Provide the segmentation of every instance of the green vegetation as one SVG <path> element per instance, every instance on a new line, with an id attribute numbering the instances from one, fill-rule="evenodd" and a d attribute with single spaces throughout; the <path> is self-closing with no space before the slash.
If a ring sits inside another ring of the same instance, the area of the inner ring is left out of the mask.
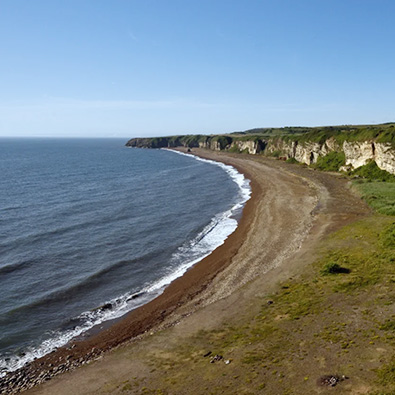
<path id="1" fill-rule="evenodd" d="M 269 155 L 276 158 L 279 158 L 281 155 L 281 151 L 277 150 L 274 151 Z"/>
<path id="2" fill-rule="evenodd" d="M 379 369 L 377 371 L 378 378 L 380 383 L 386 386 L 393 386 L 395 382 L 395 356 L 391 361 L 391 362 L 383 366 Z"/>
<path id="3" fill-rule="evenodd" d="M 340 146 L 345 141 L 351 142 L 362 141 L 375 141 L 381 143 L 390 143 L 395 148 L 395 124 L 389 123 L 391 124 L 370 125 L 342 126 L 336 126 L 316 128 L 312 128 L 308 131 L 302 134 L 284 134 L 284 140 L 288 141 L 293 140 L 293 141 L 297 140 L 301 144 L 309 142 L 316 142 L 321 144 L 332 137 Z"/>
<path id="4" fill-rule="evenodd" d="M 196 388 L 198 393 L 218 394 L 225 393 L 253 394 L 257 393 L 278 394 L 301 394 L 334 391 L 339 394 L 362 393 L 373 395 L 395 394 L 395 317 L 393 308 L 395 300 L 395 211 L 394 216 L 373 214 L 349 225 L 326 237 L 321 244 L 315 262 L 306 265 L 297 276 L 279 284 L 272 294 L 257 295 L 254 300 L 243 312 L 210 330 L 204 330 L 188 335 L 162 350 L 147 351 L 144 347 L 139 356 L 151 369 L 150 382 L 138 381 L 132 382 L 135 393 L 189 393 L 191 388 Z M 385 182 L 364 182 L 356 185 L 370 188 L 376 195 L 374 200 L 379 207 L 387 207 L 389 195 L 395 200 L 394 188 L 390 191 L 388 187 L 395 187 L 395 183 Z M 338 383 L 336 389 L 317 387 L 317 381 L 327 375 L 344 375 L 350 378 Z M 130 390 L 128 381 L 119 384 L 119 389 Z M 209 360 L 217 354 L 224 358 L 211 364 Z"/>
<path id="5" fill-rule="evenodd" d="M 212 141 L 219 141 L 222 149 L 228 146 L 234 141 L 250 141 L 261 142 L 269 140 L 275 141 L 276 139 L 281 138 L 286 141 L 297 141 L 300 145 L 309 142 L 323 143 L 332 137 L 340 145 L 345 141 L 374 141 L 380 143 L 390 143 L 395 148 L 395 123 L 387 123 L 389 124 L 369 125 L 348 125 L 310 128 L 306 127 L 263 128 L 258 128 L 244 131 L 221 135 L 183 135 L 164 137 L 157 137 L 149 139 L 133 139 L 128 143 L 133 146 L 132 140 L 140 140 L 141 146 L 152 148 L 157 148 L 177 146 L 198 147 L 200 142 L 205 142 L 209 144 Z"/>
<path id="6" fill-rule="evenodd" d="M 350 273 L 350 270 L 341 266 L 338 263 L 331 261 L 324 265 L 324 267 L 321 271 L 322 276 L 323 275 L 327 275 L 345 273 Z"/>
<path id="7" fill-rule="evenodd" d="M 387 182 L 354 182 L 353 187 L 359 191 L 362 196 L 374 210 L 381 214 L 388 215 L 395 215 L 395 183 Z"/>
<path id="8" fill-rule="evenodd" d="M 315 166 L 317 169 L 325 171 L 339 171 L 340 167 L 345 165 L 345 156 L 344 152 L 338 152 L 334 151 L 329 153 L 323 157 L 319 157 Z"/>
<path id="9" fill-rule="evenodd" d="M 187 393 L 189 389 L 195 387 L 212 394 L 229 393 L 260 393 L 287 394 L 317 393 L 319 389 L 316 383 L 321 376 L 333 374 L 344 375 L 350 378 L 337 384 L 336 393 L 359 393 L 361 388 L 368 394 L 395 394 L 395 319 L 392 306 L 395 301 L 395 218 L 373 215 L 346 227 L 328 237 L 322 245 L 320 258 L 302 272 L 300 276 L 281 283 L 273 294 L 257 297 L 260 308 L 252 314 L 247 312 L 214 330 L 202 330 L 161 352 L 145 355 L 153 371 L 161 372 L 166 371 L 166 375 L 158 373 L 150 393 L 157 393 L 159 387 L 163 393 Z M 210 358 L 217 354 L 223 356 L 223 360 L 210 365 Z M 207 387 L 201 389 L 202 377 Z M 210 351 L 210 357 L 204 357 Z M 350 269 L 347 275 L 345 268 Z"/>
<path id="10" fill-rule="evenodd" d="M 238 137 L 232 136 L 232 141 L 250 141 L 257 142 L 262 141 L 262 136 L 252 135 L 246 135 L 248 136 L 244 136 Z"/>
<path id="11" fill-rule="evenodd" d="M 354 177 L 356 176 L 363 177 L 363 179 L 354 181 L 353 186 L 374 210 L 381 214 L 388 215 L 395 215 L 395 176 L 383 170 L 379 169 L 376 163 L 373 161 L 366 165 L 362 166 L 351 173 Z"/>
<path id="12" fill-rule="evenodd" d="M 372 161 L 367 164 L 356 169 L 350 174 L 354 176 L 359 176 L 371 181 L 395 182 L 395 175 L 393 175 L 384 170 L 381 170 L 377 165 L 375 161 Z"/>
<path id="13" fill-rule="evenodd" d="M 241 152 L 237 145 L 232 146 L 229 150 L 229 152 L 234 153 L 241 153 Z"/>
<path id="14" fill-rule="evenodd" d="M 222 135 L 217 135 L 211 138 L 211 142 L 218 142 L 220 146 L 220 149 L 224 149 L 229 145 L 232 143 L 232 138 L 228 136 Z"/>
<path id="15" fill-rule="evenodd" d="M 289 158 L 285 161 L 288 163 L 294 164 L 298 164 L 299 162 L 294 158 Z"/>

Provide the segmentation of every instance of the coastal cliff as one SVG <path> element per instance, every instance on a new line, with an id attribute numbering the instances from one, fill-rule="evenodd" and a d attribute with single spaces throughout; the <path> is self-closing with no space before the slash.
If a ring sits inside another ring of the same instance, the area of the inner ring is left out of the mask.
<path id="1" fill-rule="evenodd" d="M 198 147 L 218 151 L 225 151 L 277 157 L 284 160 L 291 159 L 309 165 L 314 165 L 327 158 L 337 157 L 339 166 L 335 170 L 351 171 L 374 161 L 380 169 L 395 175 L 395 124 L 384 124 L 383 125 L 312 128 L 255 129 L 251 131 L 233 133 L 226 135 L 187 135 L 151 138 L 134 138 L 128 141 L 126 145 L 130 147 L 151 148 L 157 148 L 186 147 L 191 148 Z"/>

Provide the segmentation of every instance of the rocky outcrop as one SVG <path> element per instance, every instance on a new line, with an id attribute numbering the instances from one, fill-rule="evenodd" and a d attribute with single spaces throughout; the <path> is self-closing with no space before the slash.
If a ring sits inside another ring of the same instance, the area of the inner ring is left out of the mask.
<path id="1" fill-rule="evenodd" d="M 326 155 L 327 151 L 324 145 L 320 145 L 319 143 L 311 142 L 307 142 L 303 144 L 296 144 L 294 157 L 298 162 L 305 163 L 309 165 L 317 162 L 318 157 Z"/>
<path id="2" fill-rule="evenodd" d="M 346 160 L 345 165 L 355 169 L 366 164 L 371 160 L 374 159 L 375 153 L 375 147 L 374 143 L 365 141 L 366 142 L 349 142 L 345 141 L 343 144 L 343 150 L 345 154 Z"/>
<path id="3" fill-rule="evenodd" d="M 377 143 L 373 146 L 375 147 L 374 152 L 374 159 L 378 167 L 392 174 L 395 174 L 395 151 L 391 144 L 387 143 Z"/>
<path id="4" fill-rule="evenodd" d="M 379 168 L 395 175 L 395 151 L 390 143 L 377 143 L 370 141 L 366 141 L 364 142 L 344 142 L 343 149 L 346 159 L 346 167 L 354 169 L 364 165 L 371 161 L 375 161 Z"/>
<path id="5" fill-rule="evenodd" d="M 322 143 L 306 141 L 308 142 L 299 142 L 295 140 L 277 138 L 279 139 L 269 140 L 265 153 L 268 155 L 272 155 L 277 152 L 280 155 L 286 158 L 293 158 L 302 163 L 308 164 L 308 165 L 316 163 L 318 158 L 327 154 L 332 151 L 340 151 L 341 149 L 340 145 L 333 139 L 329 139 Z"/>
<path id="6" fill-rule="evenodd" d="M 231 143 L 231 147 L 230 148 L 236 147 L 238 151 L 242 152 L 246 152 L 253 155 L 258 154 L 264 150 L 266 146 L 266 142 L 262 140 L 249 140 L 245 141 L 237 140 Z"/>
<path id="7" fill-rule="evenodd" d="M 355 169 L 364 165 L 371 161 L 375 161 L 379 168 L 395 175 L 395 151 L 390 143 L 375 143 L 374 141 L 354 142 L 345 141 L 341 146 L 335 139 L 327 139 L 324 143 L 310 142 L 306 142 L 300 143 L 296 140 L 289 140 L 277 139 L 272 141 L 269 140 L 268 145 L 265 151 L 265 155 L 272 155 L 277 152 L 277 156 L 282 156 L 286 158 L 293 158 L 302 163 L 310 165 L 316 163 L 319 157 L 322 157 L 333 151 L 339 152 L 343 151 L 345 155 L 345 165 L 341 170 L 350 170 Z"/>
<path id="8" fill-rule="evenodd" d="M 378 143 L 374 141 L 345 141 L 341 144 L 334 138 L 329 138 L 322 142 L 298 140 L 294 137 L 290 138 L 284 138 L 280 137 L 267 139 L 260 138 L 257 136 L 253 136 L 249 139 L 244 137 L 242 139 L 224 135 L 210 136 L 192 136 L 180 136 L 149 138 L 138 138 L 132 139 L 125 145 L 133 147 L 156 148 L 185 146 L 183 147 L 197 147 L 204 148 L 216 151 L 227 150 L 242 152 L 247 152 L 252 155 L 261 154 L 280 157 L 284 159 L 294 158 L 299 162 L 309 165 L 316 163 L 319 157 L 323 157 L 332 152 L 344 152 L 345 156 L 345 165 L 340 169 L 345 170 L 352 170 L 364 165 L 373 160 L 381 170 L 385 170 L 391 174 L 395 174 L 395 151 L 391 143 Z"/>

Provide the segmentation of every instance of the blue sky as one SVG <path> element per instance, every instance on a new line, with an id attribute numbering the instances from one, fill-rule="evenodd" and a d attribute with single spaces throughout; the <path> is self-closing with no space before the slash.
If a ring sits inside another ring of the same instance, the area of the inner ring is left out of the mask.
<path id="1" fill-rule="evenodd" d="M 395 121 L 395 22 L 395 0 L 227 0 L 57 0 L 0 0 L 0 136 L 138 137 L 188 133 L 223 133 L 257 127 L 288 126 L 306 126 L 373 123 Z"/>

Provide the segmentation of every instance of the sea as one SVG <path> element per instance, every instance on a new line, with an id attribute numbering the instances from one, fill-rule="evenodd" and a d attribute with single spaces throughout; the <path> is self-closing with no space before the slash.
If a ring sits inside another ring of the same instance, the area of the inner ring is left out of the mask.
<path id="1" fill-rule="evenodd" d="M 126 148 L 124 139 L 24 139 L 2 138 L 0 142 L 0 376 L 52 351 L 104 322 L 116 319 L 151 300 L 163 292 L 165 287 L 216 248 L 235 230 L 244 205 L 250 195 L 249 181 L 232 167 L 223 164 L 168 150 Z"/>

